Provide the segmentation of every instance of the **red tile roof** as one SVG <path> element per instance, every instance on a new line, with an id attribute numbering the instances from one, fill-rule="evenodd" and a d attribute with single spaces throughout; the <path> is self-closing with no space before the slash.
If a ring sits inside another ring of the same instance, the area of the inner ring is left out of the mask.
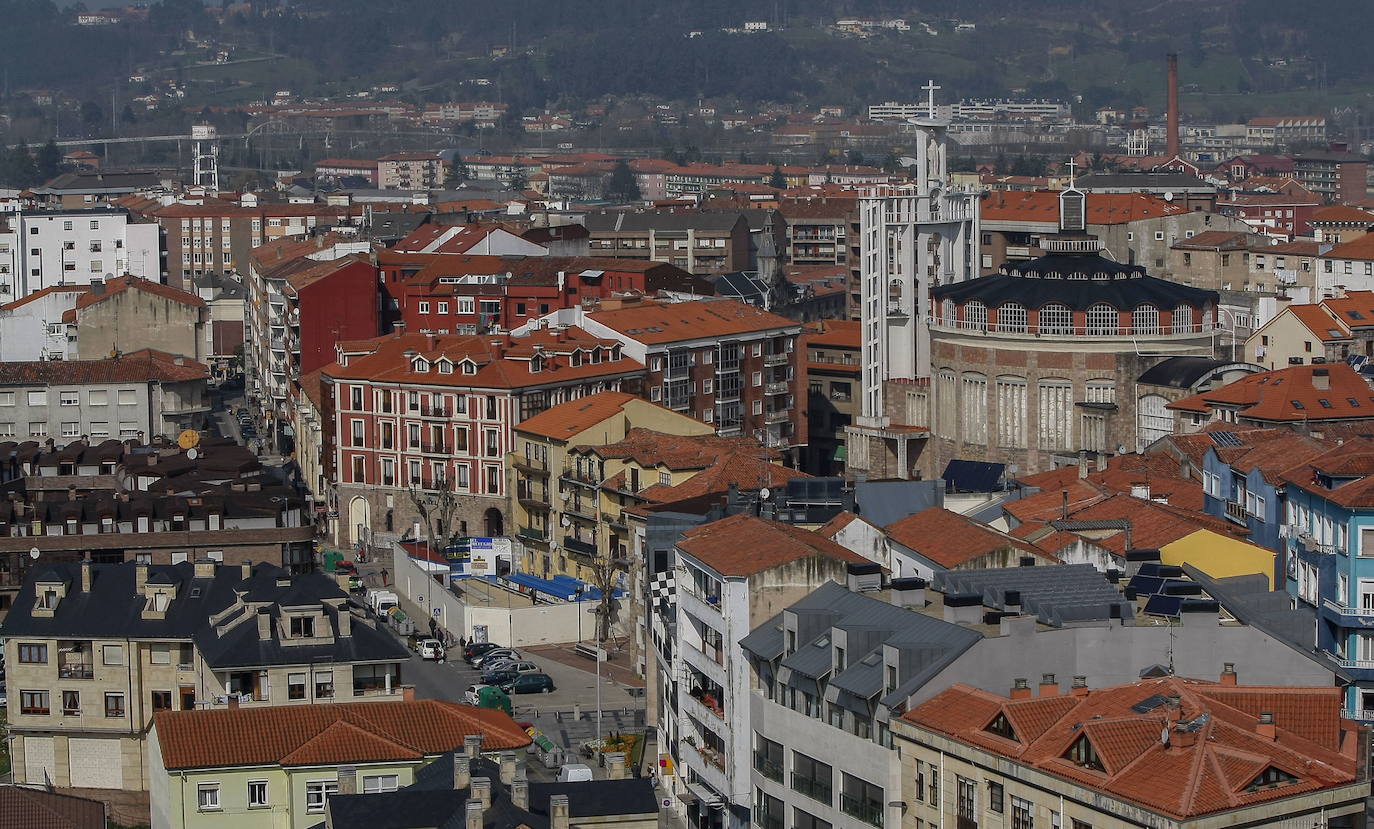
<path id="1" fill-rule="evenodd" d="M 208 377 L 208 367 L 193 360 L 150 349 L 144 349 L 115 357 L 96 360 L 0 362 L 0 385 L 71 384 L 160 381 L 165 382 L 180 382 Z"/>
<path id="2" fill-rule="evenodd" d="M 1322 255 L 1320 258 L 1334 260 L 1374 260 L 1374 233 L 1369 233 L 1335 246 Z M 1333 281 L 1338 280 L 1341 276 L 1333 275 Z"/>
<path id="3" fill-rule="evenodd" d="M 0 829 L 107 829 L 106 806 L 100 801 L 17 786 L 0 786 Z"/>
<path id="4" fill-rule="evenodd" d="M 678 549 L 710 567 L 723 576 L 747 577 L 781 565 L 816 556 L 820 556 L 852 563 L 865 563 L 867 559 L 816 533 L 789 525 L 746 514 L 738 514 L 687 531 L 677 545 Z"/>
<path id="5" fill-rule="evenodd" d="M 504 712 L 431 699 L 390 702 L 365 702 L 166 712 L 157 713 L 154 720 L 165 769 L 213 768 L 269 764 L 292 765 L 327 765 L 399 760 L 418 760 L 462 747 L 467 735 L 482 734 L 484 750 L 505 750 L 529 745 L 530 737 Z"/>
<path id="6" fill-rule="evenodd" d="M 1374 464 L 1374 440 L 1356 438 L 1329 449 L 1325 452 L 1293 465 L 1279 475 L 1282 480 L 1334 503 L 1347 507 L 1374 507 Z M 1322 474 L 1340 479 L 1355 477 L 1355 480 L 1338 480 L 1334 489 L 1325 488 L 1320 479 Z"/>
<path id="7" fill-rule="evenodd" d="M 75 307 L 77 311 L 107 300 L 126 291 L 134 290 L 193 307 L 202 307 L 206 304 L 199 296 L 173 287 L 130 275 L 124 275 L 107 281 L 101 290 L 93 287 L 78 297 Z"/>
<path id="8" fill-rule="evenodd" d="M 29 294 L 23 298 L 1 305 L 0 310 L 6 311 L 15 309 L 56 293 L 83 294 L 89 290 L 89 285 L 58 285 L 47 287 Z"/>
<path id="9" fill-rule="evenodd" d="M 588 317 L 645 344 L 658 344 L 781 329 L 799 329 L 799 324 L 794 321 L 734 300 L 713 300 L 670 303 L 642 302 L 618 309 L 592 312 Z"/>
<path id="10" fill-rule="evenodd" d="M 1229 384 L 1170 403 L 1167 408 L 1185 411 L 1207 412 L 1217 407 L 1237 410 L 1244 418 L 1275 423 L 1374 418 L 1374 391 L 1358 372 L 1344 362 L 1314 365 L 1297 365 L 1271 371 L 1251 374 Z M 1313 387 L 1313 377 L 1324 371 L 1330 388 L 1320 389 Z"/>
<path id="11" fill-rule="evenodd" d="M 1115 194 L 1091 193 L 1087 196 L 1087 220 L 1090 225 L 1103 225 L 1120 224 L 1138 220 L 1187 213 L 1189 208 L 1180 204 L 1172 204 L 1149 194 Z M 994 191 L 982 202 L 981 216 L 984 221 L 1016 221 L 1057 223 L 1059 214 L 1058 193 L 1046 191 Z"/>
<path id="12" fill-rule="evenodd" d="M 1358 208 L 1342 205 L 1334 205 L 1317 210 L 1310 219 L 1308 223 L 1350 223 L 1368 225 L 1374 225 L 1374 214 Z"/>
<path id="13" fill-rule="evenodd" d="M 905 722 L 1101 793 L 1174 818 L 1187 819 L 1357 782 L 1355 727 L 1341 721 L 1342 692 L 1336 688 L 1226 686 L 1170 676 L 1090 691 L 1081 696 L 1052 696 L 1013 700 L 959 683 L 903 715 Z M 1085 736 L 1099 759 L 1103 770 L 1079 765 L 1068 758 L 1069 749 Z M 1249 788 L 1270 766 L 1296 778 L 1286 785 Z M 999 713 L 1011 723 L 1017 739 L 1007 739 L 986 730 Z M 1258 723 L 1260 713 L 1272 713 L 1275 725 L 1273 737 L 1263 733 Z M 1135 706 L 1157 697 L 1163 702 L 1141 713 Z M 1177 708 L 1167 701 L 1177 695 Z M 1167 728 L 1167 742 L 1160 737 Z"/>
<path id="14" fill-rule="evenodd" d="M 885 531 L 889 538 L 945 568 L 955 568 L 974 559 L 999 551 L 1008 550 L 1058 563 L 1058 559 L 1031 544 L 976 520 L 950 511 L 941 507 L 932 507 L 887 525 Z"/>
<path id="15" fill-rule="evenodd" d="M 1354 329 L 1374 326 L 1374 291 L 1347 291 L 1344 296 L 1323 300 L 1321 305 L 1337 317 L 1346 328 Z"/>
<path id="16" fill-rule="evenodd" d="M 606 391 L 560 404 L 521 422 L 516 431 L 557 439 L 568 439 L 622 412 L 628 403 L 639 398 L 635 395 L 620 392 Z"/>
<path id="17" fill-rule="evenodd" d="M 1289 305 L 1287 310 L 1315 336 L 1324 342 L 1351 339 L 1351 333 L 1340 319 L 1334 317 L 1323 305 L 1307 304 Z"/>

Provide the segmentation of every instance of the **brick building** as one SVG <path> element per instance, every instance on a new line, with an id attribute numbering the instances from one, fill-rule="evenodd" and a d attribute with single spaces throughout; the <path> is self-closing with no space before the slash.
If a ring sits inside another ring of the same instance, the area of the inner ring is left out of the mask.
<path id="1" fill-rule="evenodd" d="M 444 181 L 447 165 L 438 154 L 421 152 L 403 152 L 383 156 L 377 160 L 377 187 L 384 190 L 405 189 L 429 190 L 439 188 Z"/>
<path id="2" fill-rule="evenodd" d="M 339 343 L 340 360 L 321 371 L 326 447 L 333 447 L 326 478 L 335 482 L 330 501 L 342 517 L 336 531 L 337 544 L 365 542 L 378 533 L 406 533 L 416 518 L 409 492 L 451 489 L 462 495 L 454 526 L 442 528 L 441 534 L 503 536 L 510 525 L 505 457 L 514 450 L 513 430 L 520 422 L 560 403 L 604 391 L 638 391 L 645 369 L 619 341 L 574 329 L 537 332 L 524 337 L 400 333 L 367 341 Z"/>
<path id="3" fill-rule="evenodd" d="M 1342 144 L 1333 144 L 1329 150 L 1301 154 L 1295 157 L 1295 173 L 1298 181 L 1330 204 L 1348 204 L 1364 202 L 1368 196 L 1367 178 L 1369 163 L 1365 156 L 1351 152 Z"/>

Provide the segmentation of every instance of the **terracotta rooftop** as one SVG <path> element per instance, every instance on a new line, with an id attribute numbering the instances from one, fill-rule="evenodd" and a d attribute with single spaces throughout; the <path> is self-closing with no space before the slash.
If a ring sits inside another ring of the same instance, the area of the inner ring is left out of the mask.
<path id="1" fill-rule="evenodd" d="M 622 392 L 606 391 L 560 404 L 523 421 L 516 427 L 517 431 L 561 440 L 570 438 L 622 412 L 628 402 L 641 398 Z"/>
<path id="2" fill-rule="evenodd" d="M 1347 291 L 1344 296 L 1323 300 L 1321 305 L 1335 316 L 1346 328 L 1354 329 L 1374 326 L 1374 291 Z"/>
<path id="3" fill-rule="evenodd" d="M 77 298 L 75 309 L 79 311 L 94 304 L 102 302 L 126 291 L 134 290 L 193 307 L 202 307 L 206 304 L 199 296 L 173 287 L 130 275 L 125 275 L 106 281 L 103 286 L 93 286 Z"/>
<path id="4" fill-rule="evenodd" d="M 50 286 L 31 293 L 20 299 L 0 305 L 0 311 L 7 311 L 16 309 L 48 296 L 59 293 L 76 294 L 83 294 L 89 290 L 89 285 L 62 285 Z"/>
<path id="5" fill-rule="evenodd" d="M 1019 553 L 1058 563 L 1057 559 L 1031 544 L 974 519 L 940 507 L 931 507 L 889 524 L 884 528 L 888 537 L 943 567 L 951 569 L 979 557 L 1001 550 L 1012 549 Z"/>
<path id="6" fill-rule="evenodd" d="M 1324 259 L 1332 259 L 1369 260 L 1374 259 L 1374 233 L 1368 233 L 1335 246 L 1320 256 Z M 1340 275 L 1333 275 L 1333 281 L 1340 279 Z"/>
<path id="7" fill-rule="evenodd" d="M 1221 685 L 1170 676 L 1090 691 L 1083 695 L 1045 696 L 1013 700 L 959 683 L 903 715 L 903 721 L 1100 793 L 1179 820 L 1192 818 L 1357 782 L 1356 730 L 1341 719 L 1342 692 L 1336 688 L 1319 688 Z M 1009 723 L 1012 739 L 991 732 L 988 727 L 1001 716 Z M 1091 760 L 1069 758 L 1082 739 L 1091 747 Z M 1272 735 L 1259 724 L 1260 714 L 1273 715 Z M 1278 770 L 1278 785 L 1262 783 L 1270 769 Z"/>
<path id="8" fill-rule="evenodd" d="M 781 329 L 799 329 L 798 323 L 747 304 L 731 300 L 717 300 L 670 303 L 644 302 L 614 310 L 598 311 L 588 314 L 589 318 L 645 344 L 655 344 L 710 338 Z"/>
<path id="9" fill-rule="evenodd" d="M 1308 223 L 1346 223 L 1368 225 L 1374 225 L 1374 214 L 1361 209 L 1344 205 L 1334 205 L 1317 210 L 1310 219 Z"/>
<path id="10" fill-rule="evenodd" d="M 1224 386 L 1187 397 L 1169 404 L 1169 409 L 1206 413 L 1217 407 L 1236 410 L 1245 418 L 1274 423 L 1374 418 L 1374 391 L 1358 372 L 1344 362 L 1314 365 L 1296 365 L 1270 371 L 1251 374 Z M 1314 377 L 1321 377 L 1324 372 L 1328 387 L 1321 390 L 1314 385 Z"/>
<path id="11" fill-rule="evenodd" d="M 0 364 L 0 385 L 71 384 L 160 381 L 165 382 L 179 382 L 205 378 L 209 375 L 207 366 L 193 360 L 150 349 L 144 349 L 112 358 L 93 360 L 5 362 Z"/>
<path id="12" fill-rule="evenodd" d="M 108 825 L 106 817 L 106 805 L 100 801 L 19 786 L 8 785 L 0 788 L 0 829 L 105 829 Z"/>
<path id="13" fill-rule="evenodd" d="M 1374 507 L 1374 441 L 1358 438 L 1333 447 L 1322 453 L 1293 465 L 1279 475 L 1282 480 L 1336 504 L 1347 507 Z"/>
<path id="14" fill-rule="evenodd" d="M 1086 200 L 1088 225 L 1120 224 L 1138 220 L 1187 213 L 1189 208 L 1180 204 L 1173 204 L 1155 196 L 1141 193 L 1112 194 L 1100 193 L 1089 193 Z M 1057 223 L 1059 215 L 1058 193 L 1049 191 L 999 191 L 992 192 L 982 203 L 981 214 L 983 221 L 1015 221 Z"/>
<path id="15" fill-rule="evenodd" d="M 789 525 L 746 514 L 738 514 L 686 531 L 677 545 L 678 549 L 710 567 L 722 576 L 747 577 L 782 565 L 817 555 L 851 563 L 865 563 L 869 560 L 816 533 Z"/>
<path id="16" fill-rule="evenodd" d="M 1351 339 L 1351 333 L 1341 320 L 1328 311 L 1324 304 L 1300 304 L 1288 306 L 1287 311 L 1291 314 L 1318 339 L 1324 342 Z"/>
<path id="17" fill-rule="evenodd" d="M 154 720 L 165 769 L 213 768 L 272 764 L 310 766 L 420 759 L 463 747 L 466 735 L 482 734 L 484 751 L 520 748 L 529 744 L 531 739 L 505 712 L 431 699 L 393 702 L 365 702 L 159 712 Z"/>

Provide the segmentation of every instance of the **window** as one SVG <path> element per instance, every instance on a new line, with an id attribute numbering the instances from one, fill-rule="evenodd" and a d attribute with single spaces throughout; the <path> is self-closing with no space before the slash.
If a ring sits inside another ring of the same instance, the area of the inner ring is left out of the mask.
<path id="1" fill-rule="evenodd" d="M 832 803 L 833 770 L 831 766 L 794 750 L 791 779 L 791 789 L 828 805 Z"/>
<path id="2" fill-rule="evenodd" d="M 287 683 L 288 685 L 288 699 L 295 700 L 306 699 L 306 673 L 301 673 L 288 673 Z"/>
<path id="3" fill-rule="evenodd" d="M 999 306 L 997 313 L 997 329 L 1004 332 L 1025 333 L 1027 329 L 1027 308 L 1019 303 L 1009 302 Z"/>
<path id="4" fill-rule="evenodd" d="M 754 768 L 767 778 L 780 783 L 783 782 L 784 766 L 784 750 L 782 745 L 763 737 L 756 732 L 756 745 L 754 759 Z"/>
<path id="5" fill-rule="evenodd" d="M 313 616 L 292 616 L 290 619 L 290 633 L 293 638 L 306 637 L 314 637 L 315 619 Z"/>
<path id="6" fill-rule="evenodd" d="M 981 301 L 971 300 L 963 306 L 964 322 L 963 327 L 978 330 L 987 330 L 987 308 Z"/>
<path id="7" fill-rule="evenodd" d="M 80 692 L 72 690 L 62 690 L 63 710 L 63 714 L 69 716 L 80 716 Z"/>
<path id="8" fill-rule="evenodd" d="M 123 693 L 106 693 L 104 697 L 105 703 L 105 716 L 108 718 L 121 718 L 125 716 L 125 698 Z"/>
<path id="9" fill-rule="evenodd" d="M 166 644 L 152 644 L 149 649 L 149 656 L 150 664 L 154 664 L 163 665 L 170 664 L 171 656 L 170 645 Z M 163 597 L 163 605 L 165 610 L 165 593 L 158 593 L 158 597 Z"/>
<path id="10" fill-rule="evenodd" d="M 1087 334 L 1093 336 L 1113 336 L 1118 333 L 1119 319 L 1117 310 L 1109 305 L 1099 303 L 1090 307 L 1087 312 Z"/>
<path id="11" fill-rule="evenodd" d="M 137 395 L 136 390 L 130 389 L 122 389 L 118 391 L 118 405 L 135 405 L 137 402 Z"/>
<path id="12" fill-rule="evenodd" d="M 992 734 L 1014 741 L 1018 740 L 1016 733 L 1005 713 L 999 712 L 985 728 L 984 730 Z"/>
<path id="13" fill-rule="evenodd" d="M 329 699 L 334 697 L 334 687 L 332 674 L 332 670 L 327 671 L 318 671 L 314 674 L 315 692 L 316 699 Z"/>
<path id="14" fill-rule="evenodd" d="M 1040 334 L 1072 334 L 1072 312 L 1065 304 L 1051 303 L 1042 307 L 1038 314 L 1038 328 Z"/>
<path id="15" fill-rule="evenodd" d="M 965 820 L 976 820 L 976 782 L 971 779 L 956 776 L 956 817 Z"/>
<path id="16" fill-rule="evenodd" d="M 80 406 L 80 397 L 79 392 L 73 391 L 64 391 L 59 393 L 60 401 L 60 406 L 66 407 L 71 406 Z"/>
<path id="17" fill-rule="evenodd" d="M 61 435 L 67 438 L 80 437 L 80 422 L 63 422 L 61 425 Z"/>
<path id="18" fill-rule="evenodd" d="M 102 661 L 105 666 L 119 666 L 124 664 L 123 649 L 122 645 L 107 645 L 102 645 Z"/>
<path id="19" fill-rule="evenodd" d="M 313 781 L 306 784 L 306 812 L 311 813 L 324 813 L 326 800 L 329 794 L 338 793 L 338 781 Z"/>
<path id="20" fill-rule="evenodd" d="M 1292 784 L 1298 782 L 1297 777 L 1276 767 L 1269 766 L 1249 784 L 1244 791 L 1251 792 Z"/>
<path id="21" fill-rule="evenodd" d="M 1081 735 L 1069 748 L 1064 757 L 1078 766 L 1096 771 L 1105 772 L 1105 769 L 1092 744 L 1086 735 Z"/>
<path id="22" fill-rule="evenodd" d="M 1034 805 L 1029 801 L 1013 796 L 1011 800 L 1012 822 L 1012 829 L 1033 829 L 1034 823 Z"/>
<path id="23" fill-rule="evenodd" d="M 832 824 L 826 821 L 820 819 L 802 810 L 793 807 L 793 829 L 832 829 Z"/>
<path id="24" fill-rule="evenodd" d="M 429 314 L 431 305 L 429 301 L 422 301 L 418 303 L 418 312 L 421 314 Z"/>
<path id="25" fill-rule="evenodd" d="M 1004 812 L 1004 786 L 1000 783 L 988 781 L 989 797 L 989 810 L 1000 814 Z"/>
<path id="26" fill-rule="evenodd" d="M 269 795 L 269 781 L 265 780 L 250 780 L 248 783 L 248 808 L 252 809 L 261 808 L 266 808 L 270 806 Z"/>
<path id="27" fill-rule="evenodd" d="M 1071 427 L 1072 395 L 1072 383 L 1066 379 L 1047 378 L 1041 381 L 1038 387 L 1039 444 L 1041 449 L 1054 450 L 1069 448 Z"/>
<path id="28" fill-rule="evenodd" d="M 48 660 L 48 645 L 41 643 L 20 643 L 18 649 L 20 663 L 35 664 L 46 664 Z"/>
<path id="29" fill-rule="evenodd" d="M 1157 308 L 1151 305 L 1140 305 L 1132 313 L 1132 326 L 1135 334 L 1153 335 L 1159 333 L 1159 313 Z"/>
<path id="30" fill-rule="evenodd" d="M 151 691 L 151 701 L 153 712 L 162 711 L 173 710 L 172 691 Z"/>
<path id="31" fill-rule="evenodd" d="M 886 803 L 882 788 L 860 778 L 843 772 L 842 777 L 842 788 L 840 800 L 840 811 L 874 826 L 882 827 Z"/>
<path id="32" fill-rule="evenodd" d="M 49 711 L 49 693 L 45 691 L 21 691 L 20 695 L 21 701 L 21 713 L 28 715 L 47 715 Z"/>
<path id="33" fill-rule="evenodd" d="M 47 395 L 46 391 L 31 391 L 27 393 L 27 402 L 29 406 L 43 406 L 47 405 Z"/>
<path id="34" fill-rule="evenodd" d="M 362 780 L 362 793 L 367 794 L 372 794 L 384 792 L 396 792 L 399 787 L 399 776 L 395 774 L 379 775 L 364 776 Z"/>
<path id="35" fill-rule="evenodd" d="M 46 436 L 48 433 L 48 426 L 46 422 L 30 422 L 29 427 L 29 434 L 32 436 Z"/>
<path id="36" fill-rule="evenodd" d="M 199 811 L 220 811 L 219 783 L 202 783 L 197 785 L 197 802 Z"/>

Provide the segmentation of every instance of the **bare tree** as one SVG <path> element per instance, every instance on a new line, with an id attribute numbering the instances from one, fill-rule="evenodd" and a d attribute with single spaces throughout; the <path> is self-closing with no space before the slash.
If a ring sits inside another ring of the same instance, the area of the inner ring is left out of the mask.
<path id="1" fill-rule="evenodd" d="M 407 493 L 423 526 L 429 549 L 432 553 L 442 553 L 441 542 L 452 536 L 453 516 L 458 506 L 457 493 L 446 475 L 445 477 L 433 482 L 433 487 L 420 488 L 415 480 L 410 481 Z"/>
<path id="2" fill-rule="evenodd" d="M 597 610 L 597 647 L 603 647 L 605 642 L 610 638 L 610 629 L 614 612 L 618 609 L 618 603 L 612 596 L 616 587 L 617 573 L 626 572 L 628 559 L 620 556 L 618 551 L 611 551 L 604 557 L 599 556 L 591 566 L 594 584 L 600 592 L 600 598 Z"/>

